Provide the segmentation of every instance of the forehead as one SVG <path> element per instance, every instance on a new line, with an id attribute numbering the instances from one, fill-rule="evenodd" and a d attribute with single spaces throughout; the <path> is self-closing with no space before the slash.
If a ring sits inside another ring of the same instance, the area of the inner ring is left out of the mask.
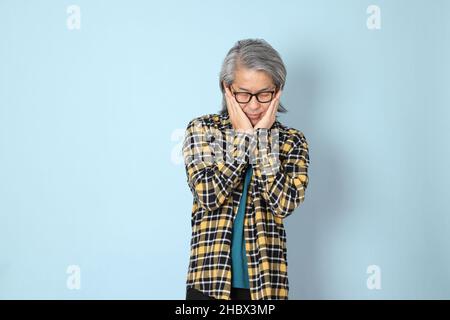
<path id="1" fill-rule="evenodd" d="M 263 71 L 244 68 L 240 68 L 236 69 L 235 73 L 234 84 L 236 87 L 240 87 L 251 91 L 255 91 L 259 90 L 263 88 L 268 88 L 274 86 L 273 81 L 270 75 Z"/>

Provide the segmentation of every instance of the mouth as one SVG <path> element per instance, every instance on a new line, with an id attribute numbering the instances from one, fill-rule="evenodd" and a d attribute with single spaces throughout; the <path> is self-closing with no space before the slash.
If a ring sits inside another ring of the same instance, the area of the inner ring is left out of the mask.
<path id="1" fill-rule="evenodd" d="M 253 115 L 249 114 L 247 114 L 248 118 L 254 120 L 258 119 L 260 116 L 260 114 Z"/>

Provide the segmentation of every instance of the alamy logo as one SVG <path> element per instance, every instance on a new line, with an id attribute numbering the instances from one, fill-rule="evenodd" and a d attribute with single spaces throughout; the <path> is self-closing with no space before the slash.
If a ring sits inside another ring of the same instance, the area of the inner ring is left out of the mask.
<path id="1" fill-rule="evenodd" d="M 279 152 L 279 130 L 275 128 L 273 129 L 261 129 L 257 132 L 249 133 L 240 132 L 233 129 L 228 129 L 223 132 L 214 128 L 203 128 L 201 123 L 196 122 L 191 129 L 193 133 L 185 136 L 183 147 L 183 156 L 186 163 L 198 162 L 202 162 L 209 165 L 216 163 L 242 163 L 259 164 L 263 175 L 275 175 L 278 171 L 280 167 Z M 240 142 L 235 144 L 236 140 Z"/>
<path id="2" fill-rule="evenodd" d="M 380 290 L 381 288 L 381 270 L 379 266 L 377 265 L 369 265 L 366 271 L 369 276 L 367 279 L 366 284 L 368 289 L 371 290 Z"/>
<path id="3" fill-rule="evenodd" d="M 66 11 L 69 16 L 67 17 L 66 24 L 68 29 L 71 30 L 79 30 L 81 27 L 81 10 L 79 6 L 77 5 L 71 5 L 67 7 Z"/>
<path id="4" fill-rule="evenodd" d="M 366 13 L 371 15 L 367 18 L 366 24 L 368 29 L 371 30 L 376 30 L 381 29 L 381 10 L 379 6 L 375 5 L 371 5 L 367 7 Z"/>
<path id="5" fill-rule="evenodd" d="M 77 265 L 69 265 L 66 270 L 66 273 L 70 276 L 68 276 L 66 281 L 66 285 L 69 290 L 80 290 L 81 288 L 81 268 Z"/>

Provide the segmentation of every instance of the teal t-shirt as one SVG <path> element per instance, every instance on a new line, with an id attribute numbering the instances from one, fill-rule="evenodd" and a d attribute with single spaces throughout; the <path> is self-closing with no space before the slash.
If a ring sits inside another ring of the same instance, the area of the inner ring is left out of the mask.
<path id="1" fill-rule="evenodd" d="M 242 194 L 239 205 L 237 215 L 234 221 L 232 235 L 231 257 L 232 261 L 232 287 L 239 288 L 250 288 L 249 283 L 248 268 L 245 244 L 244 229 L 244 219 L 246 208 L 247 193 L 252 173 L 252 168 L 250 164 L 246 170 L 244 184 Z"/>

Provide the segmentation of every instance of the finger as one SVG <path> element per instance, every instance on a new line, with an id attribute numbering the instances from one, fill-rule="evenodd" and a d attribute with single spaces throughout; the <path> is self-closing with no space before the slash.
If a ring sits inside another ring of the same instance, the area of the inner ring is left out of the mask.
<path id="1" fill-rule="evenodd" d="M 233 97 L 234 98 L 233 94 L 231 92 L 229 87 L 225 87 L 226 95 L 227 93 L 228 99 L 229 97 L 231 101 Z"/>
<path id="2" fill-rule="evenodd" d="M 229 98 L 232 105 L 235 110 L 237 110 L 241 109 L 241 107 L 235 99 L 234 95 L 231 92 L 229 88 L 228 87 Z"/>
<path id="3" fill-rule="evenodd" d="M 235 105 L 235 109 L 236 115 L 242 119 L 244 119 L 242 120 L 248 124 L 246 125 L 252 126 L 251 123 L 250 119 L 248 118 L 246 114 L 238 103 L 236 101 Z"/>
<path id="4" fill-rule="evenodd" d="M 270 103 L 270 104 L 266 113 L 265 116 L 270 117 L 273 115 L 276 104 L 276 100 L 278 99 L 274 98 Z"/>
<path id="5" fill-rule="evenodd" d="M 237 114 L 237 110 L 233 102 L 234 98 L 233 98 L 229 89 L 230 88 L 226 88 L 226 92 L 225 96 L 226 100 L 227 108 L 231 124 L 232 124 L 233 128 L 235 128 L 237 124 L 236 122 L 238 117 L 239 117 L 239 114 Z"/>
<path id="6" fill-rule="evenodd" d="M 281 88 L 277 93 L 276 96 L 279 100 L 283 91 Z"/>
<path id="7" fill-rule="evenodd" d="M 225 90 L 225 94 L 228 96 L 230 96 L 230 91 L 228 87 L 229 86 L 225 86 L 224 88 Z"/>
<path id="8" fill-rule="evenodd" d="M 275 98 L 274 105 L 274 106 L 272 110 L 272 116 L 275 116 L 278 111 L 279 103 L 279 98 L 277 98 L 276 100 Z"/>
<path id="9" fill-rule="evenodd" d="M 276 114 L 278 110 L 280 98 L 283 90 L 279 90 L 276 95 L 275 102 L 275 106 L 273 110 L 273 115 L 277 115 Z"/>
<path id="10" fill-rule="evenodd" d="M 241 105 L 237 105 L 237 107 L 235 104 L 235 108 L 236 114 L 245 119 L 249 120 L 247 116 L 240 106 Z"/>
<path id="11" fill-rule="evenodd" d="M 225 98 L 227 103 L 227 107 L 229 111 L 233 112 L 234 110 L 230 95 L 230 92 L 228 88 L 226 86 L 225 89 Z"/>
<path id="12" fill-rule="evenodd" d="M 232 94 L 229 88 L 230 87 L 225 87 L 226 93 L 226 95 L 228 99 L 227 100 L 229 104 L 231 109 L 235 112 L 236 110 L 236 106 L 233 95 Z"/>

